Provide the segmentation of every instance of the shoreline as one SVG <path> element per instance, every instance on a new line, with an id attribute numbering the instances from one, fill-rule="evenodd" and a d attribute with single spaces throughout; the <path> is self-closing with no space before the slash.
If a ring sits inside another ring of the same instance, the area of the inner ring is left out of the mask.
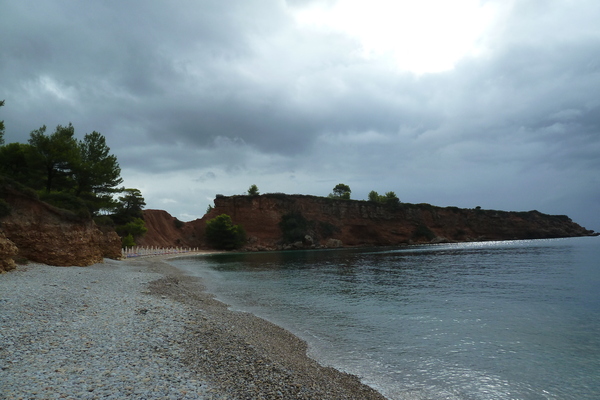
<path id="1" fill-rule="evenodd" d="M 205 290 L 200 278 L 190 276 L 168 263 L 165 259 L 183 256 L 175 254 L 118 261 L 110 260 L 87 267 L 53 267 L 40 264 L 19 265 L 17 269 L 0 276 L 0 319 L 2 323 L 0 354 L 0 390 L 8 399 L 29 398 L 57 398 L 80 399 L 136 397 L 150 399 L 386 399 L 379 392 L 361 383 L 358 377 L 321 365 L 307 355 L 307 344 L 288 331 L 270 322 L 248 313 L 233 311 Z"/>
<path id="2" fill-rule="evenodd" d="M 150 283 L 150 291 L 157 296 L 166 296 L 189 306 L 196 310 L 195 320 L 200 323 L 188 327 L 185 363 L 201 375 L 216 388 L 232 398 L 292 399 L 344 399 L 385 400 L 384 396 L 369 386 L 362 383 L 358 377 L 321 365 L 307 354 L 307 343 L 278 325 L 249 313 L 230 310 L 228 305 L 216 299 L 214 295 L 206 291 L 201 279 L 189 275 L 163 260 L 181 257 L 187 255 L 171 255 L 155 259 L 166 277 Z"/>

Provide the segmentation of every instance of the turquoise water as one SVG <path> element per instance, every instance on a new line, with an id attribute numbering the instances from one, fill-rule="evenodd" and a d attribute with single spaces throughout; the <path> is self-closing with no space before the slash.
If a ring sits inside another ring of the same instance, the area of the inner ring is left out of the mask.
<path id="1" fill-rule="evenodd" d="M 478 399 L 600 399 L 600 240 L 596 238 L 563 239 L 432 245 L 397 248 L 228 254 L 172 260 L 174 265 L 203 278 L 209 290 L 234 309 L 250 312 L 283 326 L 308 342 L 311 356 L 322 363 L 356 375 L 391 399 Z"/>

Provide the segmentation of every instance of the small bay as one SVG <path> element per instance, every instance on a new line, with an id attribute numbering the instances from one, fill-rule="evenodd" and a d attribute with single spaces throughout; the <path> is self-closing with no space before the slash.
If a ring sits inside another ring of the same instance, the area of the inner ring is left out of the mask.
<path id="1" fill-rule="evenodd" d="M 192 275 L 202 277 L 209 292 L 235 309 L 252 313 L 280 325 L 308 342 L 310 356 L 324 364 L 356 375 L 391 399 L 450 399 L 473 400 L 508 399 L 600 399 L 600 244 L 597 237 L 563 239 L 464 243 L 386 248 L 219 254 L 175 259 L 169 262 Z"/>

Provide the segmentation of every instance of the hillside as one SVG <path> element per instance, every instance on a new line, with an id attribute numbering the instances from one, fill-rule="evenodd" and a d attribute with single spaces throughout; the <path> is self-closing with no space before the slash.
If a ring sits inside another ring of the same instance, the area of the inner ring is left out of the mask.
<path id="1" fill-rule="evenodd" d="M 220 214 L 229 214 L 235 223 L 244 226 L 248 236 L 247 250 L 264 250 L 298 248 L 353 246 L 381 246 L 423 243 L 550 238 L 588 236 L 596 234 L 575 223 L 567 216 L 543 214 L 537 211 L 517 212 L 449 207 L 442 208 L 426 204 L 415 204 L 401 203 L 394 207 L 369 201 L 347 200 L 301 195 L 266 194 L 254 196 L 216 196 L 214 209 L 202 218 L 176 226 L 176 219 L 162 210 L 145 210 L 144 215 L 149 232 L 138 244 L 158 246 L 173 246 L 206 247 L 204 240 L 204 229 L 206 221 Z"/>
<path id="2" fill-rule="evenodd" d="M 0 272 L 14 268 L 14 258 L 22 258 L 51 265 L 64 266 L 84 266 L 103 261 L 103 258 L 119 258 L 121 254 L 121 240 L 114 231 L 103 232 L 94 223 L 91 218 L 80 217 L 68 211 L 59 209 L 38 200 L 34 192 L 3 179 L 0 183 L 0 199 L 2 211 L 0 215 Z"/>

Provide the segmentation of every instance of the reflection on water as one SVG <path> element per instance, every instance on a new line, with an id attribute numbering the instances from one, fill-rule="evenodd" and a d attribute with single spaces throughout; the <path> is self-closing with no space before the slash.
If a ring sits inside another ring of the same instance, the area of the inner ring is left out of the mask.
<path id="1" fill-rule="evenodd" d="M 600 399 L 600 307 L 598 258 L 600 247 L 596 238 L 575 239 L 453 244 L 392 248 L 228 254 L 173 261 L 177 266 L 204 277 L 210 290 L 234 308 L 251 312 L 280 324 L 309 342 L 311 354 L 321 362 L 358 375 L 391 398 L 506 399 Z"/>

